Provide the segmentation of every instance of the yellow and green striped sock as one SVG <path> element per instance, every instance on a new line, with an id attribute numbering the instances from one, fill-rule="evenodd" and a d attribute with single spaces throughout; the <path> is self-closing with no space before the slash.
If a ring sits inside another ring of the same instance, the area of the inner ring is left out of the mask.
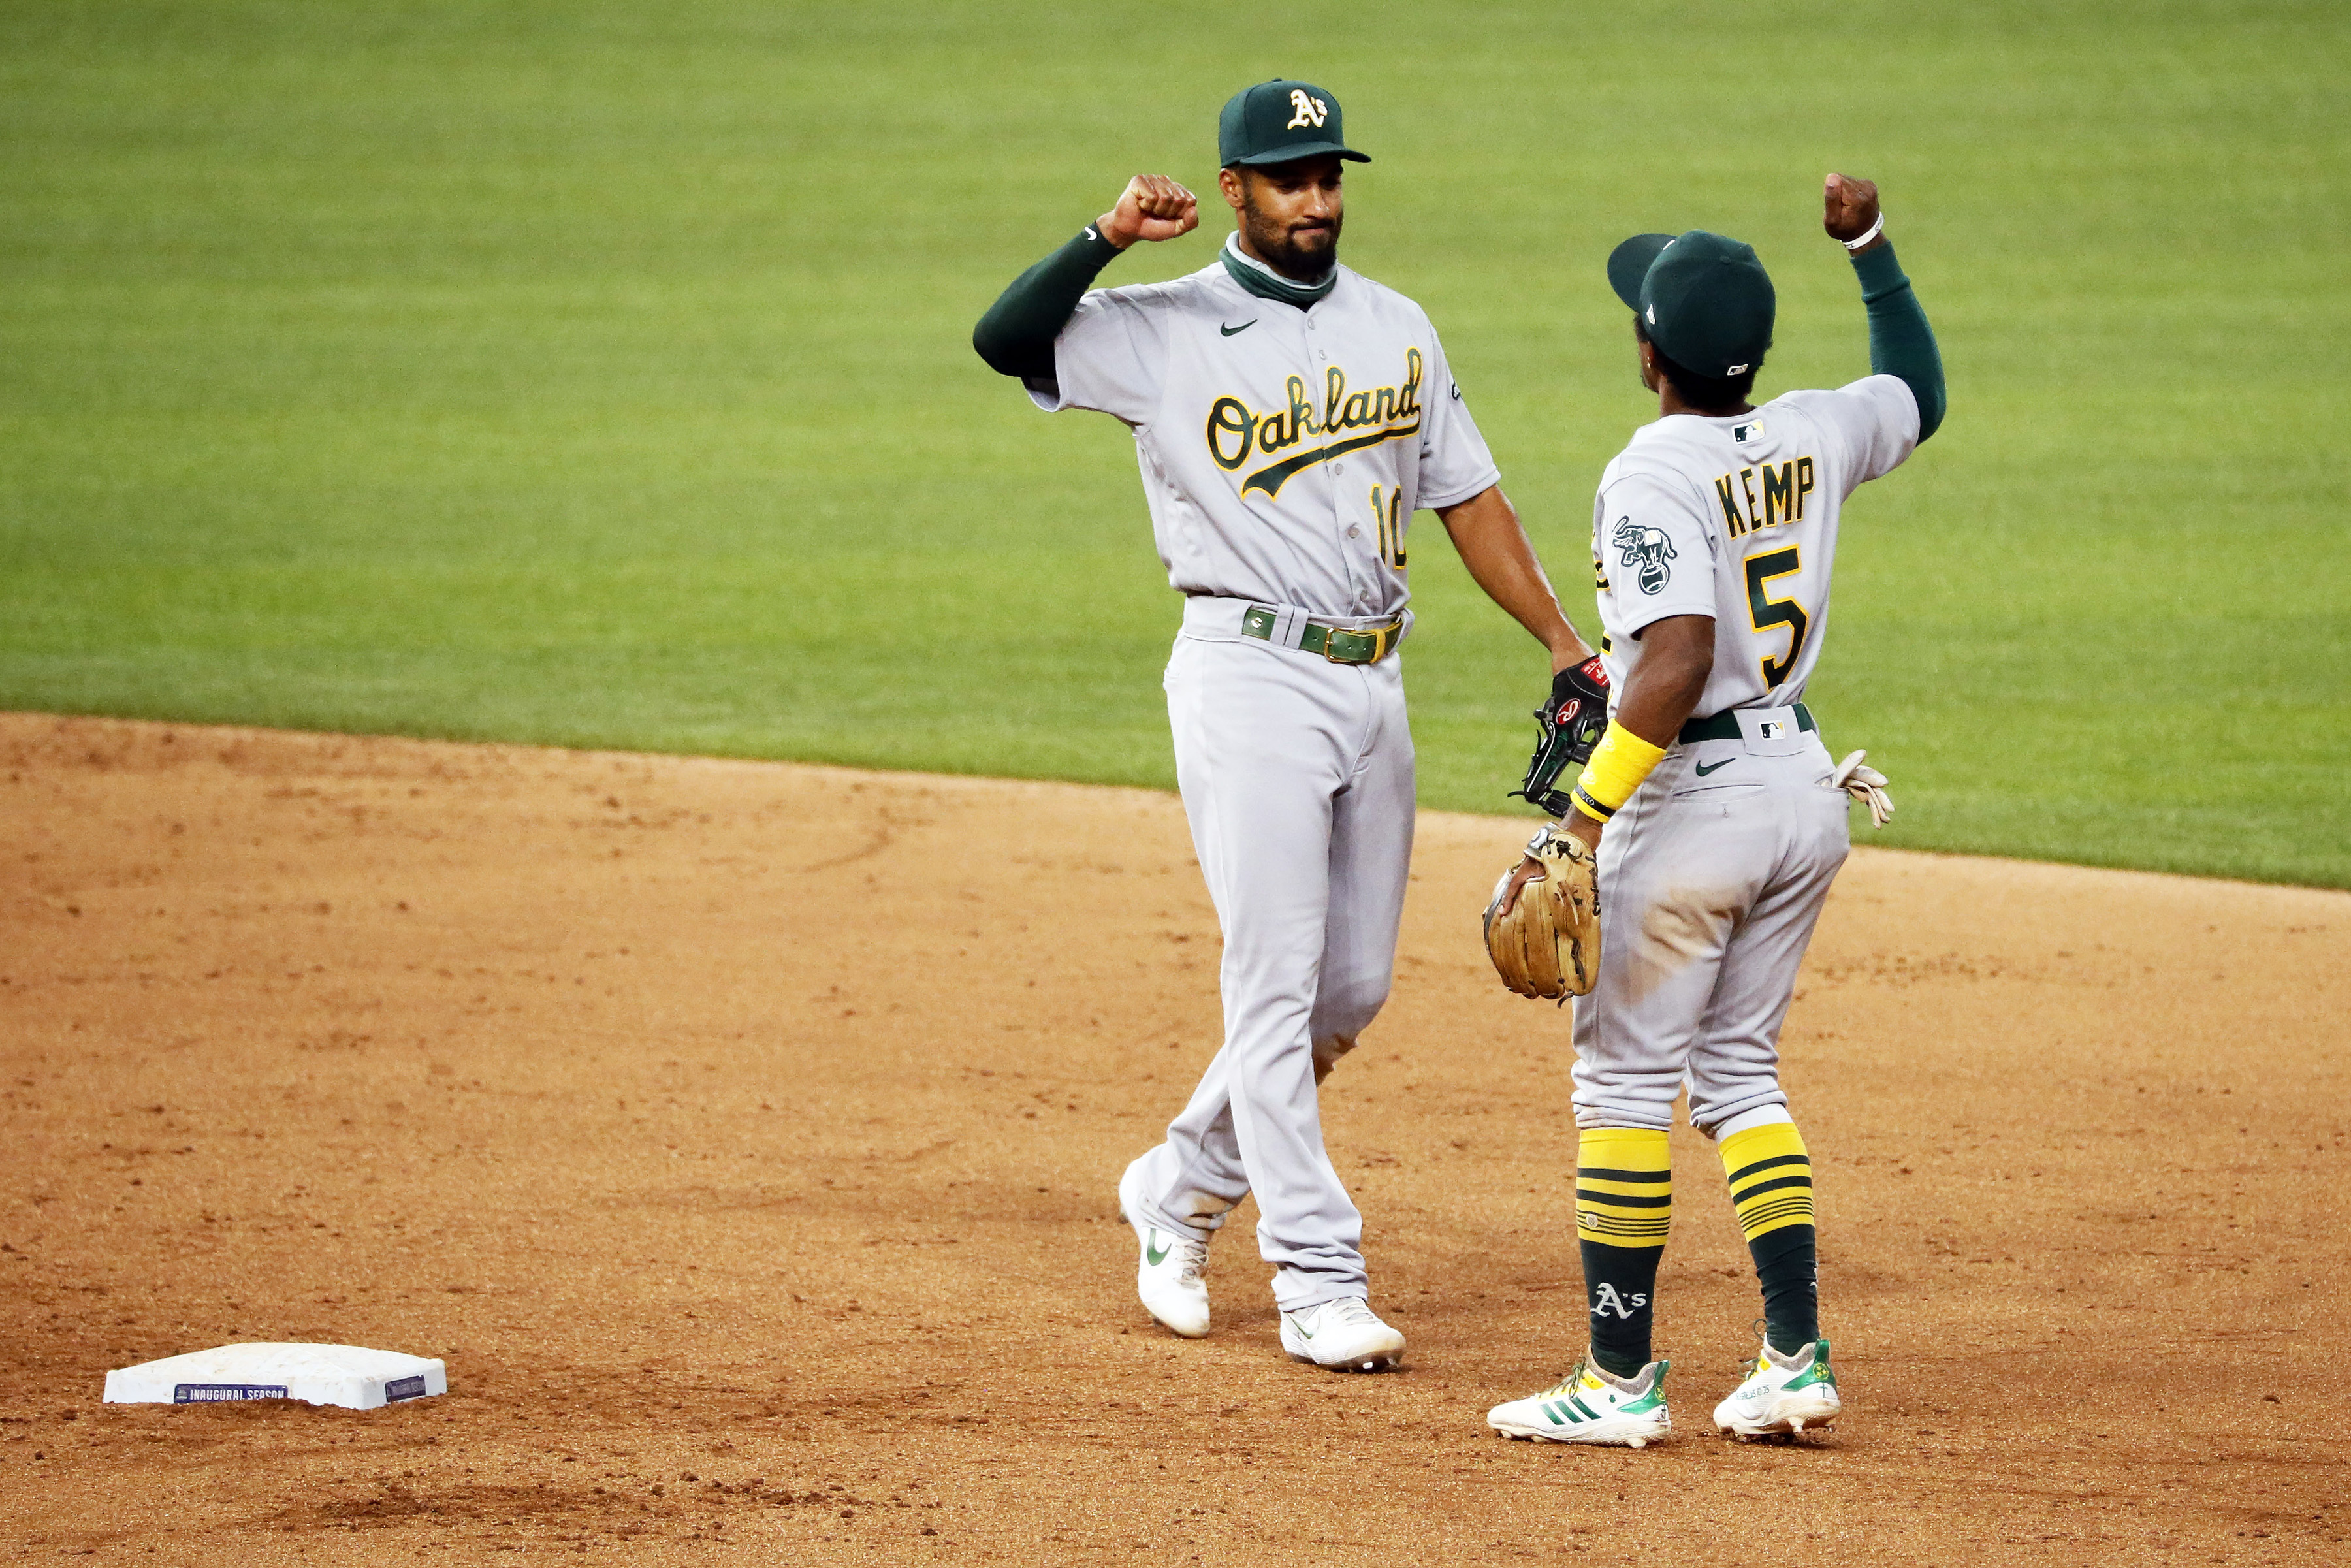
<path id="1" fill-rule="evenodd" d="M 1593 1128 L 1580 1133 L 1577 1202 L 1578 1235 L 1586 1283 L 1592 1353 L 1603 1370 L 1617 1376 L 1636 1375 L 1650 1359 L 1655 1281 L 1672 1220 L 1668 1134 L 1656 1129 Z"/>
<path id="2" fill-rule="evenodd" d="M 1802 1135 L 1791 1121 L 1755 1126 L 1723 1138 L 1719 1146 L 1733 1203 L 1755 1266 L 1764 1302 L 1767 1341 L 1775 1350 L 1790 1353 L 1818 1338 L 1817 1252 L 1811 1162 Z"/>

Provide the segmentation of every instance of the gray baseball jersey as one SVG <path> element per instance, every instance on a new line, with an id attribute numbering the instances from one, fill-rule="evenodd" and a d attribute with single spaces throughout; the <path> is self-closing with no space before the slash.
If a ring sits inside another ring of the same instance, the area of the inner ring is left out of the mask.
<path id="1" fill-rule="evenodd" d="M 1247 293 L 1218 263 L 1169 282 L 1089 292 L 1056 342 L 1057 389 L 1029 389 L 1040 408 L 1101 410 L 1132 426 L 1159 553 L 1177 591 L 1290 607 L 1332 619 L 1393 616 L 1407 603 L 1405 533 L 1414 511 L 1462 502 L 1498 482 L 1499 471 L 1462 399 L 1429 318 L 1414 301 L 1342 266 L 1332 293 L 1306 311 Z"/>
<path id="2" fill-rule="evenodd" d="M 1623 692 L 1639 656 L 1638 632 L 1653 622 L 1674 616 L 1704 615 L 1715 619 L 1714 669 L 1695 712 L 1704 716 L 1735 707 L 1789 706 L 1798 701 L 1817 659 L 1827 614 L 1840 506 L 1856 486 L 1897 467 L 1917 444 L 1917 401 L 1903 381 L 1876 374 L 1834 391 L 1791 391 L 1748 414 L 1713 418 L 1677 413 L 1642 427 L 1604 472 L 1595 500 L 1593 549 L 1607 669 L 1615 691 Z"/>

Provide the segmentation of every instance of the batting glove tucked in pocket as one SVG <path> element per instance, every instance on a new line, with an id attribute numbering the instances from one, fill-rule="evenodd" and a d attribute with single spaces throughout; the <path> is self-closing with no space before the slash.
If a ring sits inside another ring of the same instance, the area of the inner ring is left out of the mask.
<path id="1" fill-rule="evenodd" d="M 1840 761 L 1830 778 L 1830 786 L 1841 789 L 1869 806 L 1874 828 L 1882 828 L 1894 813 L 1894 805 L 1886 790 L 1887 779 L 1878 770 L 1865 765 L 1866 750 L 1855 750 Z"/>

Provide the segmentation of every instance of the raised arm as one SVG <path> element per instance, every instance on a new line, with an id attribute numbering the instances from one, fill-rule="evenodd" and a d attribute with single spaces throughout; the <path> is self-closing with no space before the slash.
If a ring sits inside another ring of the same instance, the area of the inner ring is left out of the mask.
<path id="1" fill-rule="evenodd" d="M 1868 317 L 1872 372 L 1896 376 L 1911 388 L 1919 411 L 1921 444 L 1938 428 L 1947 408 L 1944 376 L 1938 346 L 1922 308 L 1885 235 L 1877 189 L 1873 182 L 1833 173 L 1825 178 L 1824 226 L 1829 235 L 1848 246 L 1866 235 L 1873 236 L 1850 258 L 1862 285 Z"/>
<path id="2" fill-rule="evenodd" d="M 1156 241 L 1177 237 L 1197 225 L 1196 200 L 1187 189 L 1162 175 L 1137 175 L 1130 182 L 1113 208 L 1050 256 L 1019 276 L 981 318 L 973 333 L 973 348 L 994 371 L 1025 380 L 1051 380 L 1055 374 L 1054 341 L 1094 278 L 1113 258 L 1137 240 Z"/>

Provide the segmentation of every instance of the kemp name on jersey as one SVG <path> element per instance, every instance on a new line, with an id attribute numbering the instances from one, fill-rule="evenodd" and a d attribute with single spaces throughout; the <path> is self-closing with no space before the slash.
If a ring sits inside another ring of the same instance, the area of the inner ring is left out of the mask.
<path id="1" fill-rule="evenodd" d="M 1735 538 L 1757 529 L 1803 521 L 1806 501 L 1816 486 L 1817 460 L 1809 454 L 1792 459 L 1742 467 L 1714 478 L 1712 486 L 1730 535 Z M 1732 427 L 1733 443 L 1761 442 L 1762 432 L 1760 423 L 1752 421 Z M 1759 476 L 1761 487 L 1760 505 L 1758 495 Z"/>
<path id="2" fill-rule="evenodd" d="M 1798 701 L 1816 660 L 1828 604 L 1841 505 L 1855 487 L 1901 464 L 1917 444 L 1917 401 L 1897 378 L 1877 374 L 1834 391 L 1792 391 L 1748 414 L 1719 417 L 1676 413 L 1644 426 L 1604 472 L 1595 502 L 1593 551 L 1607 669 L 1622 692 L 1640 655 L 1639 632 L 1658 621 L 1685 614 L 1713 618 L 1716 660 L 1696 712 L 1706 716 L 1734 707 Z"/>

